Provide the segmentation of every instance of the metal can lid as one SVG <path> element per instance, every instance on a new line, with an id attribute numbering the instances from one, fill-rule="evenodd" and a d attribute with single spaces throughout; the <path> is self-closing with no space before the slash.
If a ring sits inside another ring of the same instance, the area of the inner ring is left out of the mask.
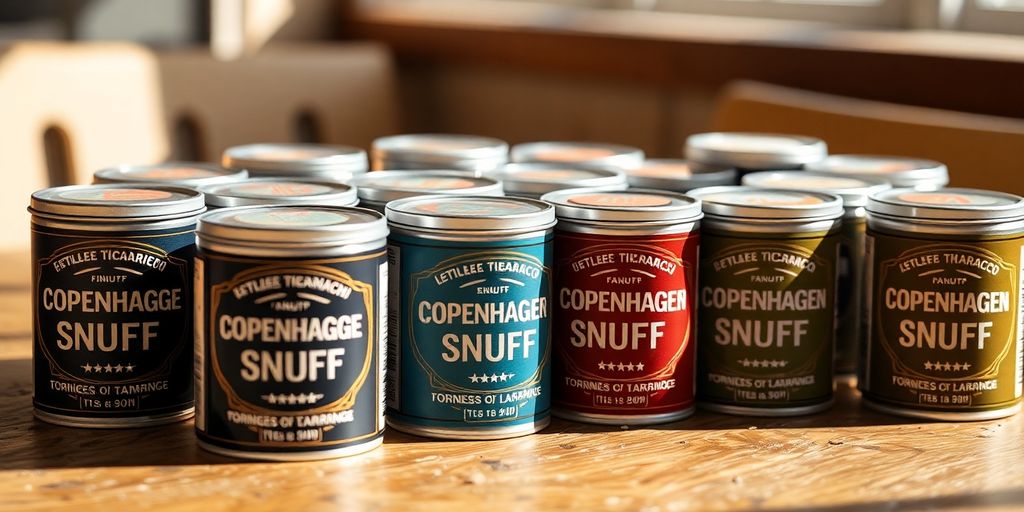
<path id="1" fill-rule="evenodd" d="M 745 175 L 741 184 L 760 188 L 802 190 L 824 192 L 840 196 L 843 200 L 844 207 L 861 207 L 865 206 L 870 195 L 889 189 L 891 185 L 884 180 L 851 176 L 840 176 L 832 174 L 796 170 L 798 171 L 776 171 L 758 172 Z"/>
<path id="2" fill-rule="evenodd" d="M 44 189 L 32 193 L 29 210 L 34 214 L 52 217 L 86 217 L 98 220 L 133 220 L 153 218 L 168 218 L 195 215 L 205 210 L 203 195 L 198 191 L 184 187 L 146 185 L 106 184 L 64 186 Z"/>
<path id="3" fill-rule="evenodd" d="M 628 191 L 597 191 L 586 189 L 570 189 L 552 192 L 543 196 L 542 200 L 554 204 L 558 218 L 588 221 L 600 221 L 629 223 L 638 222 L 661 224 L 669 223 L 692 222 L 700 219 L 703 215 L 700 201 L 682 194 L 652 190 L 633 189 Z"/>
<path id="4" fill-rule="evenodd" d="M 948 169 L 944 164 L 931 160 L 905 157 L 869 155 L 831 155 L 823 160 L 808 165 L 808 169 L 818 172 L 860 177 L 873 177 L 887 180 L 895 187 L 905 187 L 935 189 L 944 187 L 949 181 Z"/>
<path id="5" fill-rule="evenodd" d="M 844 213 L 842 199 L 838 196 L 829 193 L 779 189 L 767 189 L 744 186 L 722 186 L 697 189 L 690 191 L 688 195 L 702 200 L 704 213 L 712 216 L 758 220 L 788 220 L 807 221 L 837 218 Z"/>
<path id="6" fill-rule="evenodd" d="M 975 189 L 957 188 L 946 188 L 933 191 L 923 191 L 906 188 L 899 188 L 881 192 L 870 197 L 867 209 L 869 213 L 912 219 L 939 221 L 951 220 L 956 221 L 984 220 L 997 221 L 1018 220 L 1024 218 L 1024 197 L 1007 193 Z"/>
<path id="7" fill-rule="evenodd" d="M 518 163 L 540 163 L 597 165 L 624 169 L 637 167 L 643 164 L 645 157 L 644 152 L 638 148 L 624 145 L 592 142 L 542 141 L 518 144 L 512 147 L 511 154 L 512 161 Z"/>
<path id="8" fill-rule="evenodd" d="M 487 177 L 476 177 L 469 173 L 454 171 L 439 171 L 376 171 L 357 177 L 353 182 L 357 187 L 359 199 L 366 201 L 384 203 L 394 200 L 421 195 L 441 194 L 450 195 L 502 196 L 503 192 L 501 182 Z"/>
<path id="9" fill-rule="evenodd" d="M 539 197 L 552 191 L 571 188 L 586 188 L 606 190 L 625 190 L 628 186 L 626 175 L 619 169 L 573 164 L 527 163 L 508 164 L 501 170 L 492 175 L 502 181 L 506 193 L 526 195 Z"/>
<path id="10" fill-rule="evenodd" d="M 199 190 L 205 194 L 206 202 L 208 206 L 225 207 L 282 204 L 310 204 L 336 206 L 352 206 L 358 201 L 355 187 L 335 182 L 297 180 L 285 178 L 254 178 L 243 181 L 202 186 Z"/>
<path id="11" fill-rule="evenodd" d="M 246 170 L 228 169 L 212 164 L 196 162 L 166 162 L 157 164 L 145 165 L 123 165 L 99 170 L 94 173 L 94 183 L 143 183 L 177 185 L 195 187 L 217 183 L 223 183 L 245 179 L 248 175 Z"/>
<path id="12" fill-rule="evenodd" d="M 281 176 L 331 174 L 347 173 L 354 174 L 366 172 L 368 168 L 368 159 L 365 151 L 359 148 L 348 146 L 299 143 L 259 143 L 229 147 L 222 156 L 222 166 L 233 169 L 247 169 L 251 175 L 262 176 Z"/>
<path id="13" fill-rule="evenodd" d="M 387 237 L 388 229 L 382 215 L 373 211 L 359 208 L 311 205 L 270 205 L 219 209 L 206 213 L 199 218 L 197 233 L 200 241 L 207 239 L 230 245 L 303 249 L 315 247 L 335 247 L 340 245 L 370 243 Z"/>
<path id="14" fill-rule="evenodd" d="M 543 201 L 525 198 L 477 196 L 453 196 L 433 195 L 408 198 L 388 203 L 386 210 L 386 215 L 389 222 L 408 227 L 467 232 L 507 232 L 511 234 L 549 228 L 555 224 L 555 210 L 553 206 Z"/>
<path id="15" fill-rule="evenodd" d="M 506 162 L 508 157 L 508 144 L 501 140 L 488 137 L 470 135 L 430 133 L 426 134 L 406 134 L 378 138 L 372 143 L 371 153 L 375 161 L 409 161 L 419 163 L 433 163 L 443 167 L 456 161 L 479 160 Z"/>
<path id="16" fill-rule="evenodd" d="M 760 169 L 767 170 L 797 167 L 821 160 L 827 156 L 827 144 L 818 138 L 797 135 L 741 132 L 708 132 L 689 136 L 686 141 L 685 150 L 685 157 L 689 160 L 700 163 L 745 169 Z"/>
<path id="17" fill-rule="evenodd" d="M 738 172 L 734 169 L 728 168 L 722 168 L 718 170 L 695 170 L 688 161 L 680 159 L 646 159 L 641 167 L 626 170 L 628 180 L 630 187 L 660 189 L 684 192 L 694 188 L 735 184 Z"/>

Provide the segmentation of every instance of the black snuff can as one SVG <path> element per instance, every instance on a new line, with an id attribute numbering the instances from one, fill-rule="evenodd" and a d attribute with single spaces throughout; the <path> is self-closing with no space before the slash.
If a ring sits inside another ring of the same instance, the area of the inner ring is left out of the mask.
<path id="1" fill-rule="evenodd" d="M 201 217 L 197 230 L 195 301 L 196 409 L 195 426 L 201 447 L 220 454 L 249 459 L 290 461 L 332 458 L 364 452 L 381 445 L 384 426 L 384 366 L 387 330 L 387 263 L 384 246 L 388 230 L 382 215 L 370 210 L 338 206 L 278 205 L 218 209 Z"/>
<path id="2" fill-rule="evenodd" d="M 31 196 L 33 320 L 34 412 L 39 419 L 64 426 L 102 428 L 120 428 L 156 425 L 186 419 L 193 414 L 192 294 L 195 227 L 198 216 L 205 211 L 202 194 L 187 188 L 116 184 L 55 187 L 38 191 Z"/>

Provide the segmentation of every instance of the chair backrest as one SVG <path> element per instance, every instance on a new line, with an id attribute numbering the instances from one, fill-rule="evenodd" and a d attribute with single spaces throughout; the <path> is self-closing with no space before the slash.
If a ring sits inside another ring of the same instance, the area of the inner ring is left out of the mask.
<path id="1" fill-rule="evenodd" d="M 714 130 L 796 133 L 818 136 L 828 143 L 830 153 L 856 153 L 913 156 L 932 159 L 946 163 L 950 170 L 952 186 L 988 189 L 1024 194 L 1024 120 L 917 107 L 836 96 L 754 82 L 737 82 L 726 87 L 720 97 L 713 121 Z"/>
<path id="2" fill-rule="evenodd" d="M 0 250 L 26 247 L 29 233 L 25 208 L 31 191 L 56 184 L 90 182 L 93 171 L 110 165 L 154 163 L 171 159 L 219 160 L 220 153 L 232 144 L 310 140 L 368 147 L 373 138 L 397 130 L 394 72 L 390 55 L 383 47 L 370 44 L 292 45 L 269 47 L 257 55 L 232 62 L 217 61 L 204 50 L 156 52 L 129 44 L 21 43 L 0 51 L 0 168 L 5 175 L 0 192 L 0 218 L 14 229 L 0 230 Z"/>

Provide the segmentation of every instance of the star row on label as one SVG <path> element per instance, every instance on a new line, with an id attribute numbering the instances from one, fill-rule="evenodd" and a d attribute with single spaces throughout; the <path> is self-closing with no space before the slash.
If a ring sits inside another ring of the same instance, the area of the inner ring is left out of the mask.
<path id="1" fill-rule="evenodd" d="M 926 361 L 923 367 L 927 370 L 959 371 L 965 370 L 969 370 L 972 365 L 966 362 L 962 363 L 957 362 L 955 363 L 944 362 L 946 363 Z"/>
<path id="2" fill-rule="evenodd" d="M 623 371 L 644 371 L 644 363 L 611 363 L 613 362 L 606 363 L 602 361 L 598 365 L 598 370 Z"/>
<path id="3" fill-rule="evenodd" d="M 744 367 L 763 368 L 783 368 L 788 365 L 788 361 L 782 360 L 772 360 L 746 359 L 738 360 L 736 361 Z"/>
<path id="4" fill-rule="evenodd" d="M 322 399 L 325 395 L 312 393 L 304 394 L 293 394 L 276 394 L 262 395 L 261 398 L 271 404 L 286 404 L 290 405 L 301 404 L 313 404 Z"/>
<path id="5" fill-rule="evenodd" d="M 123 365 L 121 364 L 113 365 L 109 364 L 103 365 L 97 364 L 93 365 L 88 363 L 81 366 L 85 372 L 90 373 L 94 372 L 99 373 L 112 373 L 133 372 L 136 367 L 132 364 Z"/>
<path id="6" fill-rule="evenodd" d="M 505 382 L 515 376 L 515 374 L 506 373 L 502 372 L 501 374 L 487 374 L 479 375 L 474 374 L 468 377 L 471 383 L 485 383 L 489 382 L 493 383 L 498 382 Z"/>

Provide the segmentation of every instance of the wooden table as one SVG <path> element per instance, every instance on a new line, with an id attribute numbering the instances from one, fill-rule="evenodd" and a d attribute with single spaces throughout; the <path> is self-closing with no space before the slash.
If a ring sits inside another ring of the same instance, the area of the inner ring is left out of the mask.
<path id="1" fill-rule="evenodd" d="M 311 463 L 243 463 L 204 452 L 196 447 L 190 422 L 165 427 L 115 431 L 80 430 L 47 425 L 31 418 L 30 294 L 26 254 L 0 255 L 0 510 L 128 511 L 143 510 L 245 511 L 297 509 L 486 511 L 554 509 L 656 511 L 723 509 L 847 510 L 860 509 L 1024 509 L 1024 417 L 968 424 L 916 422 L 863 410 L 849 385 L 840 385 L 837 406 L 828 413 L 804 418 L 770 420 L 731 417 L 702 411 L 687 421 L 644 429 L 591 427 L 558 420 L 544 432 L 524 438 L 489 442 L 440 442 L 389 432 L 381 449 L 355 458 Z"/>

